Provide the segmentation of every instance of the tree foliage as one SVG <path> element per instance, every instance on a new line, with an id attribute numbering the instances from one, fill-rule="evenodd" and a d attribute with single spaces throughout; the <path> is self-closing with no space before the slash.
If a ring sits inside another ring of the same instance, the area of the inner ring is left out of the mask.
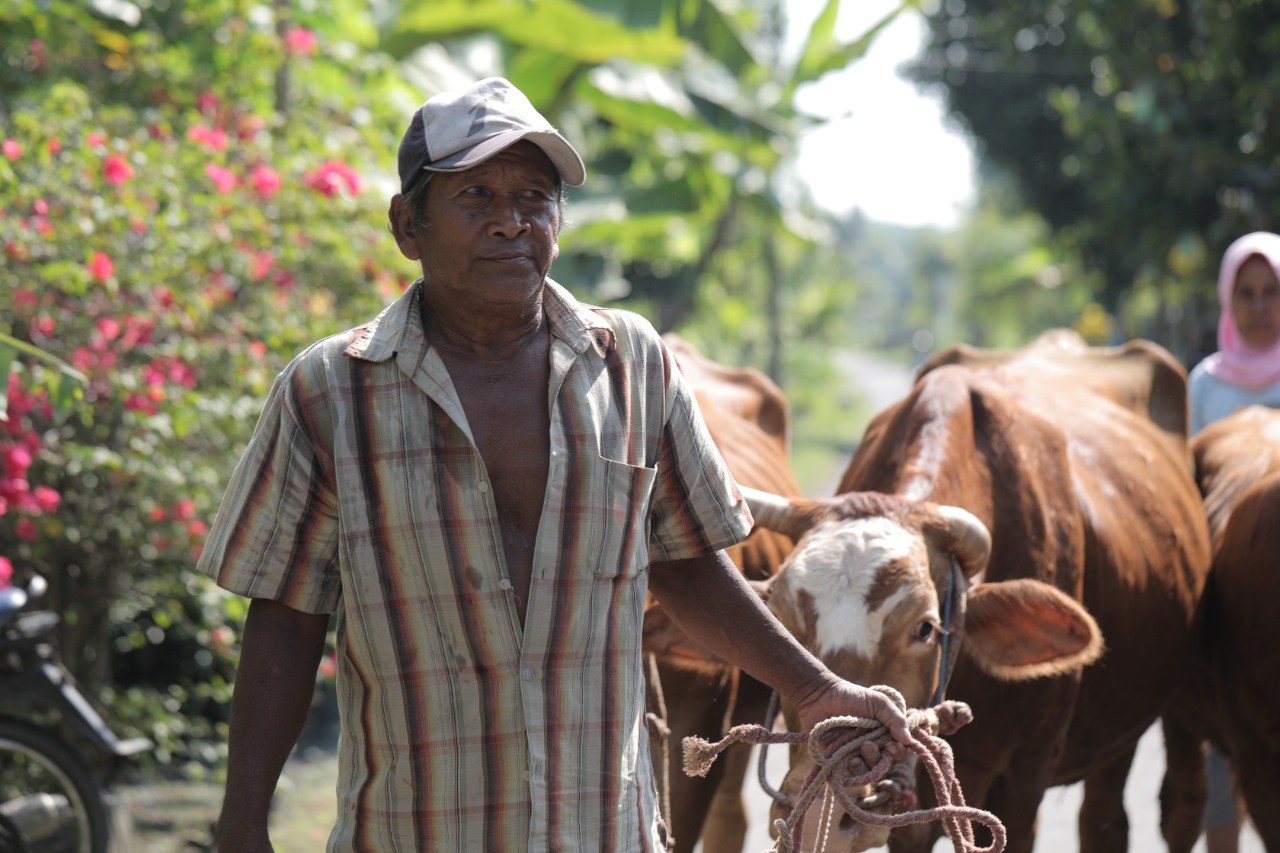
<path id="1" fill-rule="evenodd" d="M 732 3 L 722 0 L 554 0 L 532 4 L 500 0 L 403 0 L 389 9 L 382 31 L 382 46 L 409 64 L 433 65 L 439 80 L 441 48 L 458 62 L 471 57 L 468 73 L 504 73 L 582 146 L 592 172 L 562 246 L 556 274 L 575 285 L 593 283 L 598 300 L 626 299 L 666 330 L 685 324 L 703 303 L 701 288 L 724 272 L 717 263 L 729 254 L 754 258 L 754 264 L 737 265 L 734 291 L 754 289 L 759 295 L 756 311 L 770 299 L 767 292 L 804 273 L 785 265 L 795 247 L 812 246 L 812 227 L 805 222 L 784 168 L 801 131 L 816 121 L 795 109 L 796 89 L 859 58 L 893 14 L 850 42 L 836 38 L 835 26 L 840 0 L 825 3 L 795 58 L 782 55 L 784 10 L 778 2 Z M 766 245 L 783 266 L 768 262 Z"/>
<path id="2" fill-rule="evenodd" d="M 382 224 L 386 194 L 365 192 L 369 184 L 384 183 L 407 100 L 392 62 L 348 48 L 343 31 L 309 29 L 305 17 L 280 22 L 251 2 L 228 1 L 134 7 L 139 17 L 124 21 L 71 2 L 22 3 L 0 26 L 0 251 L 0 293 L 6 331 L 22 348 L 12 374 L 7 363 L 8 412 L 0 428 L 0 553 L 18 581 L 37 571 L 51 582 L 51 605 L 65 615 L 60 644 L 74 671 L 93 688 L 114 684 L 112 711 L 160 745 L 153 757 L 197 768 L 217 760 L 211 728 L 223 721 L 243 605 L 192 574 L 194 558 L 273 375 L 304 344 L 367 319 L 400 290 L 409 268 L 389 266 L 398 255 Z M 67 368 L 84 376 L 79 400 L 59 417 L 51 402 Z"/>
<path id="3" fill-rule="evenodd" d="M 1155 332 L 1188 358 L 1198 352 L 1218 313 L 1212 284 L 1223 248 L 1248 230 L 1275 229 L 1280 221 L 1280 197 L 1274 192 L 1280 157 L 1280 69 L 1273 60 L 1280 43 L 1280 9 L 1262 0 L 1095 2 L 1087 0 L 1041 0 L 1017 5 L 991 0 L 944 0 L 929 14 L 930 47 L 914 74 L 944 89 L 950 108 L 973 132 L 989 165 L 1013 175 L 1023 200 L 1043 216 L 1063 244 L 1076 248 L 1100 276 L 1099 299 L 1109 311 L 1127 313 L 1130 331 Z"/>

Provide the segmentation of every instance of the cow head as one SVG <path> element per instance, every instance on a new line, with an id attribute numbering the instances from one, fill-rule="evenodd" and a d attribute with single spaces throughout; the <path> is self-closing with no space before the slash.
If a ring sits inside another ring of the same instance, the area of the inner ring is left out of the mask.
<path id="1" fill-rule="evenodd" d="M 743 488 L 757 525 L 791 536 L 797 546 L 769 585 L 768 606 L 795 637 L 839 676 L 862 685 L 887 684 L 901 691 L 909 707 L 927 707 L 942 680 L 948 676 L 960 648 L 987 672 L 1000 678 L 1019 680 L 1063 673 L 1095 661 L 1103 645 L 1096 623 L 1078 602 L 1051 586 L 1031 579 L 987 584 L 978 582 L 991 550 L 988 528 L 966 510 L 871 493 L 854 493 L 821 500 L 784 498 Z M 829 850 L 860 851 L 886 843 L 889 829 L 859 824 L 845 814 L 830 819 Z M 811 767 L 806 749 L 792 749 L 791 768 L 780 791 L 794 796 Z M 815 831 L 820 823 L 821 800 L 805 818 L 806 835 Z M 792 730 L 799 724 L 794 709 L 783 709 Z M 786 817 L 790 807 L 777 803 L 773 817 Z M 893 805 L 883 802 L 876 810 L 888 811 Z"/>

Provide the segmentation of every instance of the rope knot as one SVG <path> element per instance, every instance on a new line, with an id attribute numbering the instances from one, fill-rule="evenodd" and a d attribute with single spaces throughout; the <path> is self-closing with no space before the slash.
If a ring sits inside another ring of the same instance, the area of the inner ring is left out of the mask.
<path id="1" fill-rule="evenodd" d="M 908 747 L 927 769 L 939 805 L 931 809 L 913 809 L 897 814 L 879 814 L 866 809 L 893 804 L 904 806 L 914 805 L 914 772 L 909 762 L 895 763 L 885 747 L 894 739 L 885 726 L 874 719 L 855 717 L 833 717 L 816 724 L 810 733 L 775 733 L 761 726 L 745 725 L 732 728 L 723 739 L 713 744 L 696 737 L 684 738 L 684 769 L 689 775 L 704 776 L 720 753 L 733 743 L 805 743 L 814 765 L 794 801 L 789 818 L 776 820 L 776 853 L 798 850 L 803 836 L 804 817 L 820 793 L 837 801 L 850 817 L 864 824 L 893 827 L 940 820 L 957 853 L 1001 853 L 1007 840 L 1004 826 L 995 815 L 966 805 L 955 774 L 951 747 L 938 735 L 950 735 L 973 719 L 972 711 L 962 702 L 944 701 L 931 708 L 907 709 L 902 695 L 889 686 L 872 687 L 888 696 L 905 714 L 916 742 Z M 976 848 L 972 825 L 975 821 L 989 827 L 994 843 L 988 848 Z M 859 804 L 850 793 L 869 785 L 876 792 Z"/>

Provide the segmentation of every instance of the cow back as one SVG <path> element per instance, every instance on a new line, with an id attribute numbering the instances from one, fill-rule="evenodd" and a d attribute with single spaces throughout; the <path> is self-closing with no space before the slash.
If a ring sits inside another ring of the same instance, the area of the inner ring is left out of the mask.
<path id="1" fill-rule="evenodd" d="M 955 364 L 977 369 L 1011 365 L 1016 370 L 1052 378 L 1054 384 L 1070 382 L 1148 419 L 1169 435 L 1176 444 L 1185 444 L 1188 433 L 1189 413 L 1187 404 L 1185 371 L 1167 350 L 1149 341 L 1133 340 L 1116 347 L 1090 347 L 1074 330 L 1056 329 L 1044 333 L 1024 349 L 982 349 L 963 344 L 956 345 L 941 351 L 923 364 L 918 372 L 920 377 L 941 366 Z"/>
<path id="2" fill-rule="evenodd" d="M 1255 406 L 1246 408 L 1229 417 L 1210 424 L 1196 437 L 1192 445 L 1197 481 L 1204 497 L 1206 512 L 1215 547 L 1220 545 L 1226 524 L 1232 512 L 1247 492 L 1269 476 L 1280 471 L 1280 412 L 1265 407 Z"/>

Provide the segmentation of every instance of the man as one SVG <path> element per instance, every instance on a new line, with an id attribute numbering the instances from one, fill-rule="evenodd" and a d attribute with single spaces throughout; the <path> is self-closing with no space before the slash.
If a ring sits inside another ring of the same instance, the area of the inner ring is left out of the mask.
<path id="1" fill-rule="evenodd" d="M 232 708 L 227 790 L 218 832 L 223 851 L 268 850 L 267 813 L 274 785 L 306 715 L 330 612 L 337 611 L 339 742 L 338 815 L 330 850 L 655 850 L 661 843 L 645 732 L 640 643 L 646 587 L 693 638 L 793 699 L 808 726 L 837 713 L 876 717 L 903 743 L 910 742 L 904 715 L 880 694 L 840 681 L 791 639 L 719 550 L 747 534 L 752 519 L 702 425 L 690 390 L 652 328 L 634 313 L 585 307 L 546 276 L 558 252 L 563 183 L 580 186 L 586 174 L 578 154 L 509 82 L 492 77 L 460 92 L 437 95 L 418 109 L 400 145 L 401 192 L 390 201 L 389 223 L 401 253 L 421 264 L 423 276 L 373 322 L 313 345 L 281 373 L 228 490 L 199 566 L 226 588 L 251 598 Z"/>

